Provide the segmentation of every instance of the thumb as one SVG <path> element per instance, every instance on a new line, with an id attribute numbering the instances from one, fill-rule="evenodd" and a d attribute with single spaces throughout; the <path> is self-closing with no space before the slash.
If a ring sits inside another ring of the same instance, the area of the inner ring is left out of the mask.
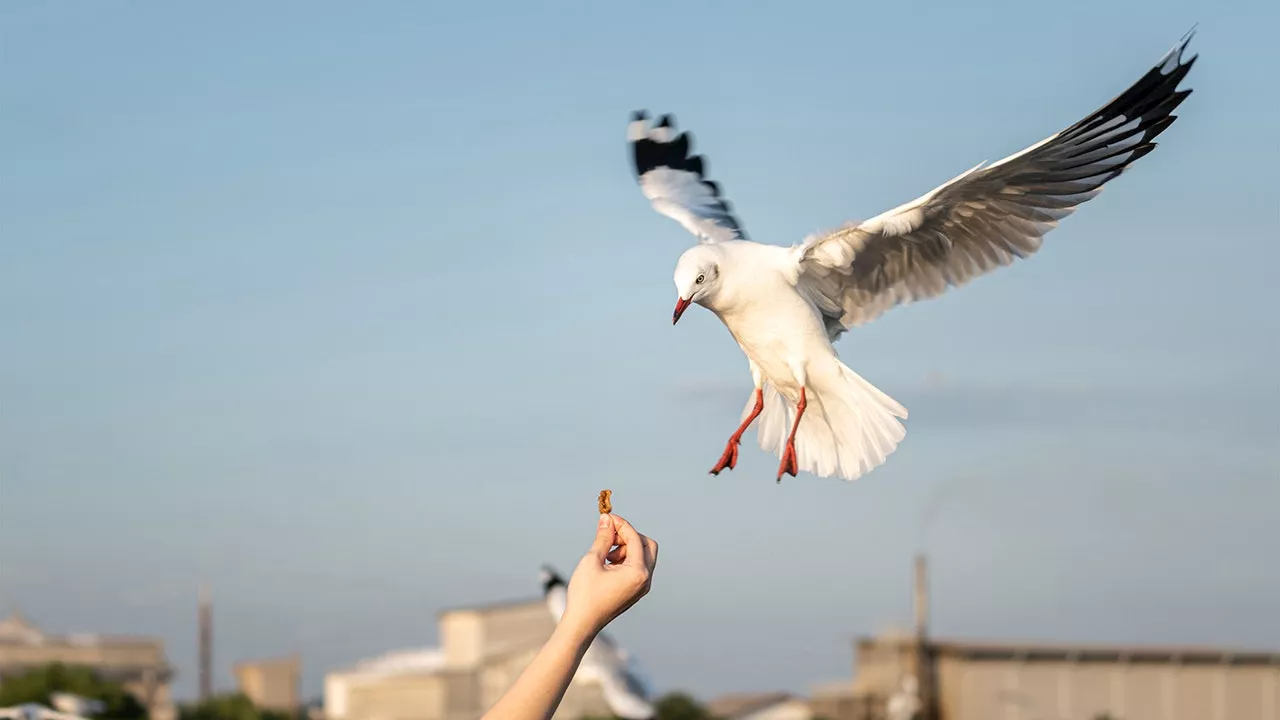
<path id="1" fill-rule="evenodd" d="M 603 561 L 612 547 L 615 534 L 615 530 L 612 516 L 608 514 L 601 514 L 599 520 L 597 528 L 597 532 L 589 552 Z"/>

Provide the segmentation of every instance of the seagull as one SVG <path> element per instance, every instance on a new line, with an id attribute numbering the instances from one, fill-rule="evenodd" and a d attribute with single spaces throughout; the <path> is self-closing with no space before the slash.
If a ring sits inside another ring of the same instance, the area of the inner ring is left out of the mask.
<path id="1" fill-rule="evenodd" d="M 754 389 L 712 475 L 736 466 L 742 436 L 757 417 L 759 444 L 781 458 L 776 481 L 801 471 L 853 481 L 884 463 L 904 438 L 907 409 L 841 362 L 832 344 L 848 330 L 874 320 L 891 308 L 930 298 L 1038 251 L 1045 234 L 1156 145 L 1153 140 L 1175 121 L 1174 111 L 1192 91 L 1176 89 L 1197 58 L 1182 60 L 1194 28 L 1132 86 L 1083 120 L 989 166 L 984 162 L 919 197 L 872 218 L 813 235 L 790 247 L 752 242 L 717 183 L 707 178 L 707 160 L 691 151 L 691 135 L 676 132 L 674 118 L 665 114 L 651 127 L 647 111 L 634 111 L 627 129 L 635 179 L 654 210 L 679 222 L 698 242 L 679 257 L 673 277 L 678 293 L 673 325 L 693 303 L 710 310 L 722 321 L 747 358 Z"/>
<path id="2" fill-rule="evenodd" d="M 643 676 L 635 660 L 606 634 L 599 633 L 588 648 L 579 666 L 577 676 L 598 683 L 602 690 L 604 698 L 613 714 L 627 720 L 652 720 L 657 713 L 648 699 L 652 692 L 649 682 Z M 554 620 L 558 623 L 564 612 L 566 605 L 567 584 L 555 570 L 545 565 L 540 573 L 545 599 Z"/>

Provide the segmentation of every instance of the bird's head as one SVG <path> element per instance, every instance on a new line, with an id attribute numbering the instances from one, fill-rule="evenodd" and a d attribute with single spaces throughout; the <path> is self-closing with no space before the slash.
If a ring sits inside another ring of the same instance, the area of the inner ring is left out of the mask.
<path id="1" fill-rule="evenodd" d="M 721 275 L 719 254 L 712 246 L 698 245 L 686 251 L 680 258 L 675 269 L 674 280 L 678 294 L 678 298 L 673 315 L 673 325 L 677 322 L 689 305 L 695 303 L 705 306 L 714 298 L 720 287 Z"/>

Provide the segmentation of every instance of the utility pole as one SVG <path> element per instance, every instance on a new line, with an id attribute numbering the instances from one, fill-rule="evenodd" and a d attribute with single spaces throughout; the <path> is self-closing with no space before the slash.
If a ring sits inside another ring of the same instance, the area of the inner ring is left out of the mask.
<path id="1" fill-rule="evenodd" d="M 920 639 L 927 637 L 928 617 L 929 612 L 928 603 L 927 568 L 927 562 L 924 554 L 920 554 L 915 557 L 914 570 L 913 596 L 914 625 L 916 637 Z"/>
<path id="2" fill-rule="evenodd" d="M 202 702 L 208 700 L 212 694 L 212 612 L 210 594 L 207 585 L 201 584 L 199 594 L 198 620 L 199 686 L 199 698 Z"/>
<path id="3" fill-rule="evenodd" d="M 934 677 L 934 672 L 928 630 L 929 618 L 927 572 L 927 562 L 924 554 L 915 556 L 914 571 L 913 592 L 915 663 L 915 672 L 920 703 L 920 720 L 938 720 Z"/>

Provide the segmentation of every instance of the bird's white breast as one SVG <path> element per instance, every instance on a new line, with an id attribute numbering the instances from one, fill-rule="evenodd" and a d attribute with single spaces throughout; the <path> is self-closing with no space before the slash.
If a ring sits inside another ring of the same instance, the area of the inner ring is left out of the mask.
<path id="1" fill-rule="evenodd" d="M 777 271 L 752 274 L 748 287 L 736 288 L 731 300 L 726 306 L 714 309 L 746 355 L 760 370 L 766 380 L 786 396 L 795 401 L 800 387 L 794 368 L 808 368 L 812 359 L 830 356 L 834 354 L 819 312 Z"/>

